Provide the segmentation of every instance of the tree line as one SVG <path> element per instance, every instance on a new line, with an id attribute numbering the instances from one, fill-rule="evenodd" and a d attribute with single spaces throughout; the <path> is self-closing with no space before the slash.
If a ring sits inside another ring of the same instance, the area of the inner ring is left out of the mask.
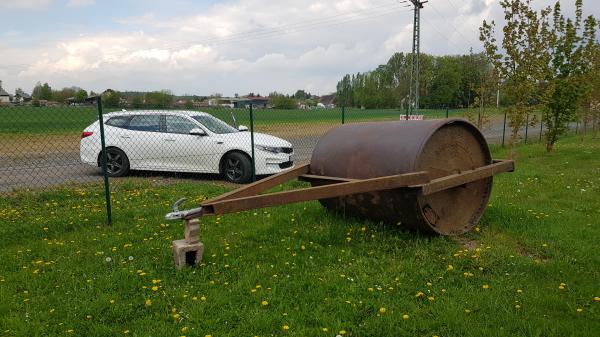
<path id="1" fill-rule="evenodd" d="M 437 108 L 441 107 L 460 108 L 472 106 L 479 96 L 491 97 L 496 95 L 496 88 L 487 88 L 482 93 L 480 89 L 482 82 L 488 81 L 492 74 L 492 65 L 483 53 L 470 53 L 466 55 L 455 55 L 437 56 L 426 54 L 420 54 L 419 61 L 420 66 L 419 79 L 420 108 Z M 405 108 L 408 103 L 412 61 L 412 53 L 397 52 L 391 56 L 387 63 L 380 65 L 374 70 L 362 73 L 350 74 L 345 75 L 337 84 L 337 102 L 342 105 L 369 108 Z"/>

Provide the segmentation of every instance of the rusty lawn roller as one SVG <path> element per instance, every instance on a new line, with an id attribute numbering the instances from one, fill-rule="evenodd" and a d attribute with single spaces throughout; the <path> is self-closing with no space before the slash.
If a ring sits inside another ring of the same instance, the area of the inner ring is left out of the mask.
<path id="1" fill-rule="evenodd" d="M 487 205 L 491 192 L 493 175 L 514 170 L 514 162 L 510 160 L 493 161 L 486 142 L 480 131 L 467 121 L 456 119 L 377 122 L 346 124 L 332 129 L 320 139 L 313 152 L 310 164 L 299 166 L 204 202 L 194 209 L 169 213 L 166 219 L 184 219 L 187 227 L 190 220 L 207 215 L 214 215 L 310 200 L 319 200 L 327 209 L 362 218 L 394 224 L 417 231 L 445 235 L 457 235 L 470 230 L 480 219 Z M 296 178 L 312 183 L 312 187 L 289 191 L 265 194 L 259 194 L 270 188 Z"/>

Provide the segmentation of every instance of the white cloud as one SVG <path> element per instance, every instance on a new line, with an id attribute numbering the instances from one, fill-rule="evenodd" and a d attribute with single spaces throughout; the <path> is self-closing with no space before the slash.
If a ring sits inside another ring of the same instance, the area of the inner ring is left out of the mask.
<path id="1" fill-rule="evenodd" d="M 69 0 L 69 1 L 67 4 L 68 7 L 81 7 L 94 5 L 97 2 L 94 0 Z"/>
<path id="2" fill-rule="evenodd" d="M 0 0 L 0 9 L 13 10 L 41 10 L 46 8 L 53 3 L 53 0 Z"/>
<path id="3" fill-rule="evenodd" d="M 31 87 L 38 80 L 47 81 L 55 87 L 76 85 L 97 91 L 110 87 L 119 90 L 155 90 L 167 88 L 177 93 L 209 94 L 216 91 L 228 95 L 235 93 L 259 92 L 265 94 L 274 90 L 291 93 L 298 89 L 324 94 L 334 91 L 336 83 L 344 74 L 367 71 L 387 61 L 394 52 L 411 50 L 412 13 L 392 0 L 293 0 L 276 2 L 264 0 L 234 0 L 168 17 L 157 8 L 149 6 L 146 12 L 107 21 L 107 27 L 96 33 L 69 27 L 60 38 L 26 46 L 22 42 L 16 47 L 0 39 L 0 72 L 6 88 Z M 458 1 L 428 3 L 423 10 L 422 51 L 435 54 L 467 53 L 472 45 L 477 52 L 478 28 L 484 18 L 502 19 L 496 0 L 474 0 L 463 4 Z M 52 0 L 25 0 L 18 3 L 40 6 Z M 59 22 L 63 27 L 70 22 Z M 115 13 L 127 12 L 115 9 Z"/>

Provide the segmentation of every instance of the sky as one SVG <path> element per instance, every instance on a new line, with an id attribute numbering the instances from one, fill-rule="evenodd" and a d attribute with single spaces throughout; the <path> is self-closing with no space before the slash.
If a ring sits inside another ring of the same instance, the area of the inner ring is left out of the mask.
<path id="1" fill-rule="evenodd" d="M 121 91 L 150 91 L 167 89 L 176 94 L 208 95 L 218 93 L 228 96 L 253 92 L 265 95 L 273 91 L 292 94 L 299 89 L 322 95 L 334 92 L 337 82 L 344 74 L 369 71 L 384 63 L 396 52 L 411 52 L 413 12 L 404 0 L 203 0 L 0 0 L 0 76 L 4 89 L 12 93 L 19 87 L 30 93 L 37 81 L 48 82 L 54 89 L 77 86 L 98 92 L 108 88 Z M 428 0 L 421 12 L 421 51 L 435 55 L 467 54 L 471 47 L 475 53 L 482 50 L 478 37 L 478 28 L 484 19 L 502 21 L 503 14 L 497 0 Z M 584 0 L 584 15 L 600 16 L 600 0 Z M 563 12 L 573 14 L 574 0 L 561 0 Z M 556 0 L 534 0 L 534 7 L 539 8 L 553 4 Z"/>

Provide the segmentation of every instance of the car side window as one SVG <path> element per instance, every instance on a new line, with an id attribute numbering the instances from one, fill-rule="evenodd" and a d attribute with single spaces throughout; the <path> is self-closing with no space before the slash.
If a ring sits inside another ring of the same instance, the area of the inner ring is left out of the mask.
<path id="1" fill-rule="evenodd" d="M 156 132 L 160 132 L 160 115 L 136 115 L 131 118 L 128 129 L 136 131 Z"/>
<path id="2" fill-rule="evenodd" d="M 129 121 L 131 117 L 129 116 L 114 116 L 116 117 L 112 117 L 105 122 L 105 124 L 111 126 L 121 128 L 127 128 Z"/>
<path id="3" fill-rule="evenodd" d="M 166 131 L 169 133 L 188 134 L 193 129 L 198 127 L 197 125 L 185 118 L 178 116 L 166 115 Z"/>

